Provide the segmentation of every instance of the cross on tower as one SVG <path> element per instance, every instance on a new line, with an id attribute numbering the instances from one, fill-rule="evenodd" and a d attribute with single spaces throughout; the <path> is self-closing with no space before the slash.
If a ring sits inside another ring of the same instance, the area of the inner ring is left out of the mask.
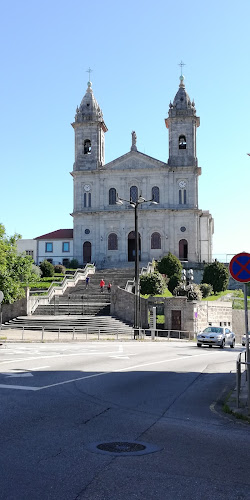
<path id="1" fill-rule="evenodd" d="M 186 65 L 185 63 L 181 61 L 178 65 L 181 67 L 181 76 L 183 76 L 182 71 L 183 66 Z"/>
<path id="2" fill-rule="evenodd" d="M 85 71 L 89 73 L 89 82 L 90 80 L 90 73 L 94 71 L 89 67 L 88 70 Z"/>

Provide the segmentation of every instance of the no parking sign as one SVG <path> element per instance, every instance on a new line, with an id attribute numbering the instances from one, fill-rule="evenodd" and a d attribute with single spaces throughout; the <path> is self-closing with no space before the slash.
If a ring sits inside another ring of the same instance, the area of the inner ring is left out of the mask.
<path id="1" fill-rule="evenodd" d="M 231 260 L 229 266 L 229 270 L 231 275 L 235 280 L 239 282 L 246 283 L 250 282 L 250 254 L 245 252 L 241 252 L 243 253 L 236 254 Z"/>

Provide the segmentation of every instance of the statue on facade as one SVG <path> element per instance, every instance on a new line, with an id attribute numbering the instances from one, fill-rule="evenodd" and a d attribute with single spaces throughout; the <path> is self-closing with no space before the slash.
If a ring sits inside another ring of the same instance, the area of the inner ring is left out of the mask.
<path id="1" fill-rule="evenodd" d="M 136 144 L 137 138 L 135 130 L 134 132 L 133 130 L 131 134 L 132 136 L 132 142 L 131 151 L 137 151 L 137 148 Z"/>

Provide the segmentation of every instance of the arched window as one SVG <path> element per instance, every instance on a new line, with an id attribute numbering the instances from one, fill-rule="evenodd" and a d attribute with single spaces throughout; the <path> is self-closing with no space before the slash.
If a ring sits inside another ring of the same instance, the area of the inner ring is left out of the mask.
<path id="1" fill-rule="evenodd" d="M 84 142 L 84 154 L 91 154 L 91 141 L 88 139 L 87 138 Z"/>
<path id="2" fill-rule="evenodd" d="M 130 199 L 132 202 L 136 202 L 138 199 L 138 188 L 135 186 L 131 186 L 130 191 Z"/>
<path id="3" fill-rule="evenodd" d="M 115 205 L 116 203 L 116 189 L 114 188 L 110 188 L 109 191 L 109 205 Z"/>
<path id="4" fill-rule="evenodd" d="M 84 193 L 83 198 L 83 204 L 84 208 L 91 207 L 91 193 Z"/>
<path id="5" fill-rule="evenodd" d="M 155 186 L 152 189 L 152 199 L 158 203 L 160 202 L 159 189 L 159 187 Z"/>
<path id="6" fill-rule="evenodd" d="M 180 191 L 179 189 L 179 204 L 184 205 L 186 205 L 187 201 L 186 190 L 181 189 Z"/>
<path id="7" fill-rule="evenodd" d="M 188 243 L 186 239 L 181 239 L 179 242 L 179 259 L 182 260 L 188 260 Z"/>
<path id="8" fill-rule="evenodd" d="M 179 149 L 186 149 L 186 139 L 185 135 L 180 135 L 179 138 Z"/>
<path id="9" fill-rule="evenodd" d="M 118 250 L 118 239 L 116 234 L 114 233 L 110 233 L 108 237 L 108 250 Z"/>
<path id="10" fill-rule="evenodd" d="M 153 232 L 151 236 L 151 249 L 161 249 L 161 235 L 157 232 Z"/>

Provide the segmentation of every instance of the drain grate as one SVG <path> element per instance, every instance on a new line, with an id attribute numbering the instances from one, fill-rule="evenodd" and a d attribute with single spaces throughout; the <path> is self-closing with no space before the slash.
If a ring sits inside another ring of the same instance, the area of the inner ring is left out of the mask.
<path id="1" fill-rule="evenodd" d="M 134 441 L 135 442 L 121 441 L 111 441 L 113 442 L 92 443 L 87 447 L 92 451 L 98 452 L 100 453 L 118 456 L 135 456 L 147 454 L 159 451 L 163 448 L 147 443 Z"/>

